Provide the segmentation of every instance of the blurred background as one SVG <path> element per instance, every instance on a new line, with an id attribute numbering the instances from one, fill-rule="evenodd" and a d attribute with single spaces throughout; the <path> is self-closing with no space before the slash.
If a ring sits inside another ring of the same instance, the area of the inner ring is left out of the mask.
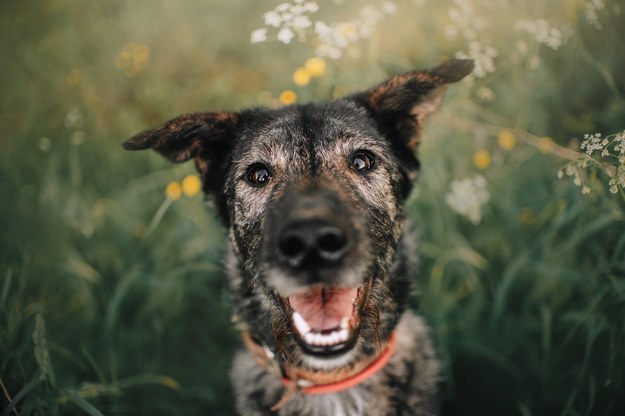
<path id="1" fill-rule="evenodd" d="M 412 305 L 430 322 L 447 382 L 443 397 L 445 415 L 625 415 L 625 395 L 625 6 L 618 0 L 501 0 L 291 1 L 110 0 L 106 1 L 51 0 L 43 1 L 2 1 L 0 8 L 0 415 L 229 415 L 234 412 L 227 372 L 233 352 L 242 343 L 230 320 L 227 284 L 221 269 L 225 232 L 199 193 L 193 165 L 170 165 L 155 154 L 123 152 L 120 144 L 131 135 L 185 112 L 227 110 L 330 99 L 371 86 L 399 72 L 433 66 L 452 56 L 473 58 L 477 65 L 474 75 L 449 88 L 441 111 L 429 120 L 420 152 L 422 172 L 407 209 L 419 229 L 421 266 Z"/>

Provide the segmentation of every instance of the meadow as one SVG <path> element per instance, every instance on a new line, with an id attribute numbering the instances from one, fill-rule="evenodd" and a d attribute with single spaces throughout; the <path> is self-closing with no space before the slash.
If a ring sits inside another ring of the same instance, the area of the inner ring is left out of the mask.
<path id="1" fill-rule="evenodd" d="M 419 152 L 422 170 L 407 210 L 420 232 L 420 268 L 412 305 L 431 325 L 446 379 L 443 401 L 444 415 L 617 416 L 625 415 L 625 48 L 625 6 L 619 0 L 496 0 L 294 1 L 288 2 L 168 0 L 5 2 L 0 3 L 0 416 L 61 415 L 231 415 L 233 410 L 228 374 L 232 354 L 242 343 L 230 319 L 228 288 L 221 265 L 225 231 L 199 192 L 193 164 L 171 165 L 156 154 L 124 152 L 120 144 L 135 133 L 186 112 L 284 105 L 331 99 L 374 85 L 395 73 L 433 66 L 450 57 L 468 57 L 476 61 L 475 74 L 448 89 L 442 109 L 429 120 Z"/>

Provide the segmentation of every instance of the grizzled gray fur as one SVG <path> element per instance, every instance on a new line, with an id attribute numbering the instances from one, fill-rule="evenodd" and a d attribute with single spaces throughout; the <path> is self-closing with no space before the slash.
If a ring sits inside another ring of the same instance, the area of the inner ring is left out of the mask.
<path id="1" fill-rule="evenodd" d="M 440 104 L 446 84 L 459 81 L 474 68 L 470 60 L 450 60 L 432 69 L 401 74 L 371 89 L 328 103 L 290 106 L 278 109 L 252 109 L 239 112 L 196 113 L 180 116 L 155 129 L 141 133 L 123 144 L 128 150 L 154 149 L 175 163 L 193 159 L 202 178 L 204 192 L 211 197 L 229 234 L 226 264 L 231 287 L 235 319 L 242 329 L 247 348 L 237 352 L 232 372 L 237 412 L 242 415 L 438 415 L 439 364 L 423 320 L 405 309 L 416 272 L 416 245 L 402 209 L 420 167 L 416 155 L 424 121 Z M 322 394 L 308 394 L 306 385 L 334 385 L 362 373 L 386 351 L 391 351 L 391 339 L 396 340 L 390 362 L 355 386 Z"/>

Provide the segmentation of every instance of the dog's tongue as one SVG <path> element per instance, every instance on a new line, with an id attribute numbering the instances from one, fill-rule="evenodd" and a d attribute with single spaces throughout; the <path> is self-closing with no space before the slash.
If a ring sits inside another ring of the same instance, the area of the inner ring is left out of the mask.
<path id="1" fill-rule="evenodd" d="M 299 312 L 313 330 L 320 331 L 331 330 L 340 326 L 341 322 L 344 318 L 351 318 L 353 311 L 353 305 L 357 295 L 357 288 L 331 288 L 313 287 L 310 291 L 304 294 L 295 295 L 288 298 L 291 306 L 295 312 Z"/>

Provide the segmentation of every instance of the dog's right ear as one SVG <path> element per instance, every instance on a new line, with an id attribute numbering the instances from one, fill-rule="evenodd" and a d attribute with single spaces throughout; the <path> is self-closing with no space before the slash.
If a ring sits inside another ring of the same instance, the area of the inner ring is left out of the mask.
<path id="1" fill-rule="evenodd" d="M 147 130 L 134 136 L 122 145 L 126 150 L 136 150 L 153 149 L 171 161 L 177 163 L 184 162 L 193 158 L 204 181 L 204 192 L 212 190 L 206 178 L 214 175 L 208 175 L 222 165 L 224 156 L 231 148 L 235 130 L 238 120 L 238 114 L 226 112 L 218 113 L 198 113 L 182 115 L 167 122 L 161 126 L 151 130 Z"/>
<path id="2" fill-rule="evenodd" d="M 435 112 L 440 104 L 447 84 L 457 82 L 473 71 L 474 65 L 473 60 L 451 59 L 432 69 L 409 72 L 398 75 L 377 86 L 350 97 L 366 109 L 378 123 L 381 130 L 397 147 L 414 154 L 421 139 L 421 133 L 425 119 Z"/>

